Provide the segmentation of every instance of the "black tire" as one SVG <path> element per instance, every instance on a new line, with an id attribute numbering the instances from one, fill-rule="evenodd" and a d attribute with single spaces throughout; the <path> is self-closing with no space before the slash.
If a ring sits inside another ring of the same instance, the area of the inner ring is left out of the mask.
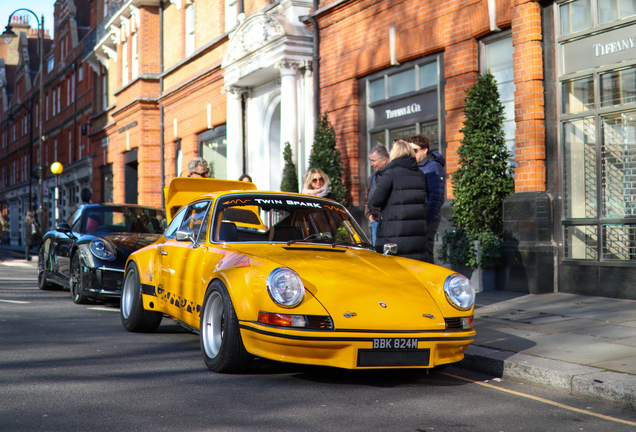
<path id="1" fill-rule="evenodd" d="M 138 274 L 138 270 L 135 263 L 131 262 L 126 271 L 124 281 L 120 306 L 120 314 L 122 323 L 125 329 L 130 332 L 154 332 L 159 326 L 163 317 L 162 313 L 144 310 L 143 307 L 141 284 Z"/>
<path id="2" fill-rule="evenodd" d="M 200 342 L 203 358 L 206 365 L 212 371 L 223 373 L 235 373 L 243 371 L 250 365 L 253 357 L 246 351 L 241 338 L 238 321 L 230 296 L 224 284 L 217 280 L 212 283 L 206 293 L 201 312 L 200 331 Z"/>
<path id="3" fill-rule="evenodd" d="M 78 251 L 73 256 L 71 264 L 71 273 L 69 282 L 70 290 L 73 302 L 77 304 L 84 304 L 88 303 L 88 298 L 84 291 L 84 287 L 82 275 L 82 264 Z"/>
<path id="4" fill-rule="evenodd" d="M 44 245 L 42 245 L 39 250 L 38 257 L 38 286 L 40 290 L 50 290 L 54 288 L 51 283 L 48 282 L 46 276 L 46 270 L 48 257 L 45 257 Z"/>

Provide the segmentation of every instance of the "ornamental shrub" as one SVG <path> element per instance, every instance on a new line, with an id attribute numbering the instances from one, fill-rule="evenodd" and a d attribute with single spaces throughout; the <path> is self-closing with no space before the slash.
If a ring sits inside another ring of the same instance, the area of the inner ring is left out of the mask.
<path id="1" fill-rule="evenodd" d="M 328 119 L 328 112 L 321 117 L 317 130 L 315 132 L 314 141 L 309 158 L 309 168 L 319 168 L 328 176 L 331 183 L 330 190 L 334 195 L 337 201 L 344 205 L 348 204 L 348 193 L 342 181 L 342 173 L 341 156 L 339 151 L 336 147 L 336 136 L 335 131 Z"/>
<path id="2" fill-rule="evenodd" d="M 453 175 L 453 190 L 455 198 L 452 204 L 453 221 L 457 229 L 465 234 L 469 244 L 451 241 L 457 234 L 445 233 L 440 259 L 446 262 L 449 257 L 461 257 L 462 262 L 455 263 L 474 267 L 479 266 L 483 268 L 495 267 L 499 262 L 501 256 L 499 252 L 499 237 L 503 231 L 503 200 L 514 192 L 514 181 L 512 175 L 512 168 L 509 163 L 510 154 L 505 145 L 505 135 L 503 127 L 504 116 L 504 108 L 500 101 L 496 83 L 492 74 L 479 75 L 476 85 L 466 91 L 464 115 L 463 138 L 457 152 L 459 157 L 459 166 Z M 474 240 L 480 241 L 481 258 L 478 264 L 472 245 Z M 462 252 L 449 249 L 444 250 L 444 244 L 449 248 L 457 247 L 468 248 Z"/>
<path id="3" fill-rule="evenodd" d="M 280 188 L 281 191 L 286 192 L 293 192 L 298 193 L 298 177 L 295 164 L 293 163 L 292 156 L 292 151 L 290 143 L 286 142 L 284 146 L 284 150 L 283 154 L 284 158 L 284 166 Z"/>

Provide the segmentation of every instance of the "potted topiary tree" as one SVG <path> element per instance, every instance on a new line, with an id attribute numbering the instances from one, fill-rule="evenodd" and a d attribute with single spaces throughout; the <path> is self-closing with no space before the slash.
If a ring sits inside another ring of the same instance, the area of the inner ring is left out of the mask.
<path id="1" fill-rule="evenodd" d="M 282 178 L 280 188 L 281 191 L 286 192 L 292 192 L 299 193 L 298 184 L 298 177 L 295 164 L 293 163 L 291 146 L 289 142 L 286 142 L 284 146 L 284 150 L 283 154 L 284 158 L 284 166 Z"/>
<path id="2" fill-rule="evenodd" d="M 495 80 L 492 74 L 479 75 L 476 85 L 466 91 L 464 115 L 463 138 L 457 152 L 459 157 L 459 167 L 452 176 L 454 199 L 452 205 L 452 217 L 456 230 L 444 234 L 439 257 L 442 262 L 463 266 L 478 290 L 495 289 L 494 269 L 500 262 L 500 237 L 503 232 L 503 200 L 514 192 L 514 181 L 512 175 L 512 168 L 509 163 L 510 154 L 506 148 L 503 124 L 505 117 Z"/>
<path id="3" fill-rule="evenodd" d="M 314 142 L 310 153 L 309 164 L 309 168 L 319 168 L 328 176 L 331 183 L 330 190 L 334 195 L 337 201 L 344 205 L 348 204 L 348 193 L 342 181 L 342 173 L 341 156 L 339 151 L 336 147 L 336 136 L 335 131 L 328 119 L 328 115 L 326 112 L 319 121 L 319 124 L 314 136 Z"/>

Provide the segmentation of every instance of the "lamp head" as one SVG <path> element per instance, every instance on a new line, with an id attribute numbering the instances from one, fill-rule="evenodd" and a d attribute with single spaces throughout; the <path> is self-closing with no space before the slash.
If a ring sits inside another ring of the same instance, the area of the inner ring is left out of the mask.
<path id="1" fill-rule="evenodd" d="M 1 35 L 7 45 L 11 43 L 13 39 L 17 38 L 18 37 L 16 33 L 12 31 L 12 26 L 8 23 L 4 31 Z"/>
<path id="2" fill-rule="evenodd" d="M 52 173 L 55 174 L 61 174 L 63 171 L 63 166 L 62 164 L 58 162 L 53 162 L 55 163 L 52 163 L 50 168 Z"/>

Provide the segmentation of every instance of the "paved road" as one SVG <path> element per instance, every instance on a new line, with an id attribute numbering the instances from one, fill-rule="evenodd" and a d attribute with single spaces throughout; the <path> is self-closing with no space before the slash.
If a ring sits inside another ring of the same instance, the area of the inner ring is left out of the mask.
<path id="1" fill-rule="evenodd" d="M 35 265 L 5 259 L 0 265 L 0 431 L 393 431 L 636 431 L 636 413 L 598 404 L 510 381 L 502 381 L 453 368 L 444 372 L 408 371 L 351 371 L 283 364 L 257 359 L 248 374 L 224 375 L 208 372 L 200 356 L 198 337 L 165 319 L 156 334 L 131 334 L 122 329 L 116 304 L 74 305 L 67 291 L 39 291 L 35 285 Z"/>

